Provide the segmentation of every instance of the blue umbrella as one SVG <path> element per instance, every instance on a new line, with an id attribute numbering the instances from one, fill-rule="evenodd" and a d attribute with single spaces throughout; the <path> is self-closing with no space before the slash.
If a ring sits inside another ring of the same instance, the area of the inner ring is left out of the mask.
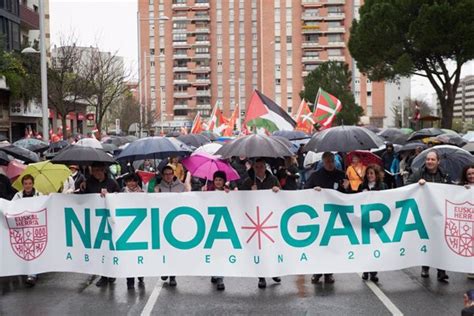
<path id="1" fill-rule="evenodd" d="M 117 158 L 117 160 L 124 161 L 133 161 L 143 159 L 163 159 L 172 156 L 184 156 L 192 153 L 192 149 L 182 142 L 172 137 L 147 137 L 145 138 L 139 139 L 131 143 L 125 148 L 122 151 Z"/>
<path id="2" fill-rule="evenodd" d="M 49 144 L 41 140 L 34 138 L 23 138 L 13 143 L 13 145 L 27 149 L 34 152 L 38 151 L 39 152 L 47 150 L 49 148 Z"/>

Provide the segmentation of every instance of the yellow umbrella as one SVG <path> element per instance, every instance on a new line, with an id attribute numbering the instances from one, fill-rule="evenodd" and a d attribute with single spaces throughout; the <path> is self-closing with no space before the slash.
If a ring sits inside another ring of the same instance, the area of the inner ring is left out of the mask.
<path id="1" fill-rule="evenodd" d="M 27 166 L 27 167 L 13 184 L 13 187 L 18 190 L 22 190 L 22 185 L 21 181 L 24 175 L 28 174 L 32 175 L 35 180 L 34 182 L 34 186 L 36 190 L 44 194 L 54 193 L 58 191 L 61 187 L 63 183 L 71 174 L 70 170 L 64 165 L 60 164 L 53 164 L 48 161 L 43 161 L 45 162 L 34 163 Z"/>

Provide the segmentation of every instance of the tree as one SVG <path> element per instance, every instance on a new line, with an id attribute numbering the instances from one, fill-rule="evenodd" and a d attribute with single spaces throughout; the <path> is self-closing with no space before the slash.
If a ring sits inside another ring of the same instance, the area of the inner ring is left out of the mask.
<path id="1" fill-rule="evenodd" d="M 360 10 L 360 21 L 354 21 L 350 33 L 349 47 L 351 54 L 356 59 L 359 70 L 367 75 L 372 81 L 393 80 L 400 76 L 418 75 L 427 78 L 435 90 L 441 106 L 442 118 L 441 125 L 445 128 L 451 128 L 453 116 L 453 109 L 456 92 L 460 79 L 462 65 L 468 61 L 474 58 L 474 9 L 474 1 L 469 0 L 367 0 Z M 448 65 L 449 60 L 455 65 L 454 71 L 450 71 Z"/>
<path id="2" fill-rule="evenodd" d="M 356 103 L 353 95 L 350 89 L 352 75 L 347 64 L 333 61 L 329 61 L 322 64 L 316 69 L 310 72 L 304 80 L 304 90 L 300 93 L 300 97 L 314 103 L 319 87 L 338 98 L 342 104 L 342 110 L 337 115 L 335 120 L 337 124 L 353 125 L 359 122 L 360 117 L 363 113 L 363 109 L 358 105 Z"/>
<path id="3" fill-rule="evenodd" d="M 27 75 L 26 71 L 22 64 L 21 60 L 16 57 L 14 53 L 6 51 L 4 45 L 4 41 L 3 36 L 0 36 L 0 76 L 5 78 L 6 83 L 10 90 L 10 96 L 13 98 L 20 98 L 22 93 L 22 86 L 24 77 Z"/>
<path id="4" fill-rule="evenodd" d="M 68 113 L 77 111 L 80 103 L 85 103 L 85 99 L 90 95 L 89 88 L 89 79 L 81 73 L 80 67 L 82 60 L 82 50 L 76 46 L 76 42 L 73 37 L 66 39 L 61 39 L 61 44 L 52 60 L 52 64 L 48 71 L 48 94 L 49 106 L 55 110 L 61 117 L 62 127 L 64 138 L 67 138 L 67 130 L 66 117 Z"/>
<path id="5" fill-rule="evenodd" d="M 118 57 L 114 54 L 101 52 L 98 48 L 91 48 L 88 58 L 84 59 L 82 67 L 84 73 L 84 77 L 88 79 L 88 89 L 91 93 L 86 99 L 89 105 L 95 109 L 95 122 L 100 136 L 101 134 L 103 121 L 110 107 L 117 104 L 127 89 L 125 82 L 128 77 L 124 70 L 122 59 Z"/>
<path id="6" fill-rule="evenodd" d="M 133 95 L 131 91 L 127 89 L 121 98 L 116 107 L 112 107 L 110 110 L 111 117 L 120 119 L 120 128 L 123 132 L 127 133 L 131 125 L 140 121 L 140 107 L 138 102 Z"/>

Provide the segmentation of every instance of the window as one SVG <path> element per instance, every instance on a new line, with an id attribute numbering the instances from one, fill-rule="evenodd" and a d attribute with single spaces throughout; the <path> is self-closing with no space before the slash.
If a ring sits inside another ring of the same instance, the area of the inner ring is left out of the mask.
<path id="1" fill-rule="evenodd" d="M 292 43 L 292 36 L 287 36 L 286 39 L 287 44 L 288 43 Z"/>

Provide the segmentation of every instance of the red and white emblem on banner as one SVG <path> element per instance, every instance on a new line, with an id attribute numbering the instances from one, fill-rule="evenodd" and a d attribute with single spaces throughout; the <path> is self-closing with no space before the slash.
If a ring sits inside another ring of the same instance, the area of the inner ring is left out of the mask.
<path id="1" fill-rule="evenodd" d="M 26 211 L 19 214 L 10 215 L 6 213 L 6 218 L 9 229 L 11 247 L 15 253 L 17 255 L 24 260 L 29 261 L 36 259 L 44 252 L 47 244 L 47 237 L 48 233 L 47 226 L 47 210 L 46 208 L 37 212 L 30 212 Z"/>
<path id="2" fill-rule="evenodd" d="M 466 201 L 466 202 L 456 204 L 446 200 L 445 239 L 450 249 L 458 255 L 466 257 L 474 257 L 474 204 Z"/>

